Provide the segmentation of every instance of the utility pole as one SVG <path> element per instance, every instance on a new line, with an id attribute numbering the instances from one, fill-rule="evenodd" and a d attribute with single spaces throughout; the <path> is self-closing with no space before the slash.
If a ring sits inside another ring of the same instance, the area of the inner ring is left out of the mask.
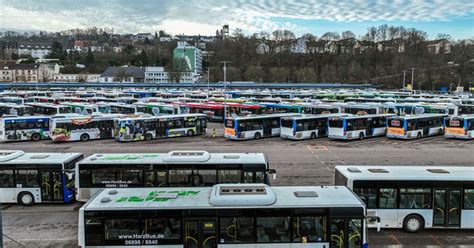
<path id="1" fill-rule="evenodd" d="M 406 84 L 406 70 L 403 70 L 403 87 L 402 85 L 403 92 L 405 92 Z"/>
<path id="2" fill-rule="evenodd" d="M 223 64 L 224 80 L 224 123 L 227 116 L 227 103 L 226 86 L 227 84 L 226 77 L 227 63 L 230 63 L 230 61 L 221 61 L 219 62 Z"/>
<path id="3" fill-rule="evenodd" d="M 416 90 L 414 82 L 414 72 L 415 68 L 410 68 L 412 72 L 411 73 L 411 82 L 412 86 L 411 84 L 412 91 L 415 90 Z"/>
<path id="4" fill-rule="evenodd" d="M 210 68 L 207 68 L 207 100 L 209 100 L 209 96 L 210 84 Z"/>
<path id="5" fill-rule="evenodd" d="M 0 202 L 0 247 L 3 247 L 3 230 L 2 215 L 2 207 Z"/>

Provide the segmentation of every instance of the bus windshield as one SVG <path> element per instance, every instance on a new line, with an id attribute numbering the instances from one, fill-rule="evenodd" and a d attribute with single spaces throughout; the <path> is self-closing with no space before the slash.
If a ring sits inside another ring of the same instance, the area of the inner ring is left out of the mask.
<path id="1" fill-rule="evenodd" d="M 234 128 L 234 120 L 228 119 L 227 118 L 225 125 L 227 128 Z"/>

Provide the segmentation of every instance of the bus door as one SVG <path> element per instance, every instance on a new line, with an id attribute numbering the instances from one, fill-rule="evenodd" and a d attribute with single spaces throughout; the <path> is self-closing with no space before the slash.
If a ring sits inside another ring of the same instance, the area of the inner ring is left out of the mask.
<path id="1" fill-rule="evenodd" d="M 217 247 L 216 235 L 217 230 L 215 229 L 217 228 L 216 223 L 217 223 L 215 218 L 209 218 L 205 219 L 185 219 L 184 224 L 184 248 L 213 248 Z"/>
<path id="2" fill-rule="evenodd" d="M 63 200 L 63 189 L 61 176 L 61 172 L 59 171 L 52 171 L 48 170 L 46 171 L 40 171 L 42 201 L 58 201 L 62 202 Z"/>
<path id="3" fill-rule="evenodd" d="M 161 121 L 157 122 L 156 127 L 156 137 L 166 137 L 166 121 L 164 120 L 159 120 Z"/>
<path id="4" fill-rule="evenodd" d="M 461 202 L 461 189 L 434 189 L 434 198 L 433 221 L 433 226 L 456 227 L 460 227 Z"/>
<path id="5" fill-rule="evenodd" d="M 198 118 L 196 118 L 196 134 L 203 134 L 205 132 L 206 124 L 206 119 Z"/>
<path id="6" fill-rule="evenodd" d="M 264 119 L 263 121 L 262 119 L 263 129 L 263 137 L 271 137 L 272 135 L 272 119 Z"/>
<path id="7" fill-rule="evenodd" d="M 363 231 L 362 227 L 363 221 L 362 219 L 344 218 L 334 217 L 330 219 L 330 238 L 331 242 L 330 247 L 333 248 L 362 248 L 363 244 L 363 238 L 362 240 Z"/>

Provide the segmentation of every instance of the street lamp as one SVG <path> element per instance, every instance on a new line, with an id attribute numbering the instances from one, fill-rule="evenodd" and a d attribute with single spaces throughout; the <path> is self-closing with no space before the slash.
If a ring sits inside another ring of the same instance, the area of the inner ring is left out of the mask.
<path id="1" fill-rule="evenodd" d="M 226 86 L 227 82 L 226 79 L 227 63 L 230 63 L 230 61 L 221 61 L 219 62 L 223 64 L 224 80 L 224 123 L 227 116 L 227 103 Z"/>
<path id="2" fill-rule="evenodd" d="M 210 84 L 210 68 L 207 68 L 207 99 L 209 102 L 209 98 Z"/>

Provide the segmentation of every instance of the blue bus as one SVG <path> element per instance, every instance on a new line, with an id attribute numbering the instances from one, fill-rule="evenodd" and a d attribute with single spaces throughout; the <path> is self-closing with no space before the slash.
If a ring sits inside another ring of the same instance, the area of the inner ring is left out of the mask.
<path id="1" fill-rule="evenodd" d="M 75 197 L 74 170 L 76 162 L 83 158 L 82 153 L 26 153 L 22 151 L 16 151 L 11 150 L 0 152 L 0 203 L 17 203 L 21 205 L 28 206 L 38 203 L 68 203 L 74 201 Z"/>

